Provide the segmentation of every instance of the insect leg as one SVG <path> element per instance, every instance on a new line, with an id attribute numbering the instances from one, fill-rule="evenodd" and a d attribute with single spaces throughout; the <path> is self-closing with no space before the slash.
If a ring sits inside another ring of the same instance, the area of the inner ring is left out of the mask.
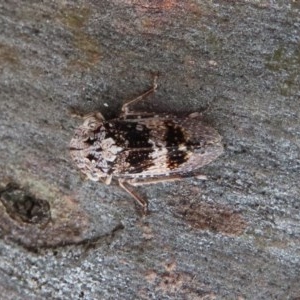
<path id="1" fill-rule="evenodd" d="M 150 89 L 142 94 L 136 98 L 132 100 L 130 100 L 123 104 L 122 108 L 121 110 L 123 115 L 124 113 L 125 117 L 129 112 L 129 105 L 131 105 L 137 102 L 142 100 L 152 93 L 156 91 L 157 87 L 157 76 L 158 75 L 154 76 L 153 85 Z"/>
<path id="2" fill-rule="evenodd" d="M 127 182 L 127 181 L 123 179 L 119 179 L 119 186 L 121 187 L 136 200 L 138 204 L 142 206 L 143 208 L 144 213 L 146 214 L 148 210 L 148 205 L 147 201 L 142 198 L 138 195 L 126 187 L 125 185 Z"/>
<path id="3" fill-rule="evenodd" d="M 133 186 L 138 186 L 152 184 L 160 183 L 165 182 L 171 182 L 179 180 L 182 180 L 187 177 L 185 177 L 178 175 L 172 175 L 172 176 L 157 178 L 151 178 L 145 179 L 138 181 L 134 179 L 125 181 L 127 182 L 127 183 Z M 204 175 L 199 175 L 195 176 L 192 176 L 198 179 L 205 180 L 207 180 L 207 177 Z"/>
<path id="4" fill-rule="evenodd" d="M 151 178 L 145 179 L 138 181 L 136 179 L 130 180 L 127 181 L 127 183 L 133 186 L 139 186 L 143 185 L 154 184 L 164 182 L 171 182 L 184 179 L 180 176 L 178 176 L 174 175 L 174 176 L 165 177 L 161 178 Z"/>

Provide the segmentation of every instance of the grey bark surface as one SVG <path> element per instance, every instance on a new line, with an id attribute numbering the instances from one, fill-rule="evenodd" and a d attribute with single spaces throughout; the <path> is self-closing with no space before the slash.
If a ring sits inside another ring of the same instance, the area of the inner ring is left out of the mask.
<path id="1" fill-rule="evenodd" d="M 11 299 L 299 299 L 300 291 L 300 204 L 300 104 L 300 6 L 298 1 L 255 1 L 143 1 L 1 1 L 0 6 L 0 294 L 2 300 Z M 107 118 L 117 116 L 124 101 L 133 98 L 151 86 L 152 74 L 159 72 L 158 91 L 146 101 L 136 106 L 139 110 L 171 113 L 183 116 L 196 111 L 203 111 L 203 122 L 217 129 L 223 137 L 224 155 L 200 170 L 208 179 L 187 178 L 179 182 L 157 184 L 138 188 L 138 192 L 148 199 L 150 212 L 145 218 L 130 196 L 113 183 L 109 186 L 84 179 L 69 157 L 68 145 L 75 129 L 82 121 L 72 117 L 74 111 L 84 113 L 99 111 Z"/>

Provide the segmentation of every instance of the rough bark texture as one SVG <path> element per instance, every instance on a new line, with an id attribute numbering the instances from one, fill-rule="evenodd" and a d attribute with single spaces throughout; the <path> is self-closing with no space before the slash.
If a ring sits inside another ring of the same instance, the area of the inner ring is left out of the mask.
<path id="1" fill-rule="evenodd" d="M 256 299 L 299 299 L 300 255 L 299 177 L 300 113 L 299 97 L 300 75 L 300 2 L 290 0 L 274 1 L 261 0 L 237 1 L 146 1 L 142 0 L 84 1 L 38 1 L 0 0 L 0 178 L 1 182 L 0 221 L 0 299 Z M 149 202 L 150 214 L 143 218 L 132 199 L 114 184 L 108 186 L 83 179 L 69 157 L 68 144 L 75 128 L 81 121 L 70 116 L 74 110 L 84 113 L 99 110 L 108 118 L 117 115 L 124 100 L 137 96 L 151 86 L 152 72 L 160 72 L 159 89 L 153 97 L 139 105 L 139 109 L 183 115 L 204 110 L 203 122 L 217 129 L 223 137 L 225 152 L 219 159 L 201 170 L 208 178 L 207 182 L 192 178 L 178 182 L 146 186 L 138 189 Z"/>

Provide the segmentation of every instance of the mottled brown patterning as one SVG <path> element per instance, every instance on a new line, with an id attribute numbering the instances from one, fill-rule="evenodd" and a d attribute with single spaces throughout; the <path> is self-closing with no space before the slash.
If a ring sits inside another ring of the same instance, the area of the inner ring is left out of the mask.
<path id="1" fill-rule="evenodd" d="M 165 114 L 159 116 L 152 113 L 139 113 L 129 111 L 128 106 L 143 99 L 157 89 L 155 81 L 153 87 L 137 98 L 124 104 L 119 118 L 106 121 L 98 111 L 85 117 L 84 123 L 76 129 L 75 134 L 70 143 L 70 150 L 71 156 L 80 170 L 91 180 L 104 182 L 109 185 L 112 178 L 117 178 L 121 187 L 129 193 L 147 210 L 147 202 L 127 187 L 126 183 L 134 186 L 165 181 L 178 180 L 184 175 L 205 165 L 216 159 L 224 151 L 221 142 L 221 137 L 216 130 L 201 123 L 200 115 L 195 113 L 183 118 Z"/>

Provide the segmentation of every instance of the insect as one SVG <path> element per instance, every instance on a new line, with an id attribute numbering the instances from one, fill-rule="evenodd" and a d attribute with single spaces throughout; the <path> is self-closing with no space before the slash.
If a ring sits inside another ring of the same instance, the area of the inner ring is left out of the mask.
<path id="1" fill-rule="evenodd" d="M 95 112 L 86 116 L 82 125 L 76 129 L 75 134 L 70 143 L 70 155 L 80 170 L 90 179 L 94 181 L 101 181 L 108 185 L 111 183 L 112 178 L 116 178 L 120 186 L 132 196 L 143 208 L 146 214 L 149 203 L 127 186 L 136 186 L 168 181 L 180 180 L 188 174 L 216 159 L 224 151 L 221 142 L 221 137 L 215 129 L 202 124 L 199 113 L 193 113 L 186 117 L 179 117 L 172 115 L 130 111 L 130 106 L 144 99 L 157 89 L 156 76 L 152 88 L 131 101 L 125 102 L 118 118 L 105 120 L 100 112 Z"/>

